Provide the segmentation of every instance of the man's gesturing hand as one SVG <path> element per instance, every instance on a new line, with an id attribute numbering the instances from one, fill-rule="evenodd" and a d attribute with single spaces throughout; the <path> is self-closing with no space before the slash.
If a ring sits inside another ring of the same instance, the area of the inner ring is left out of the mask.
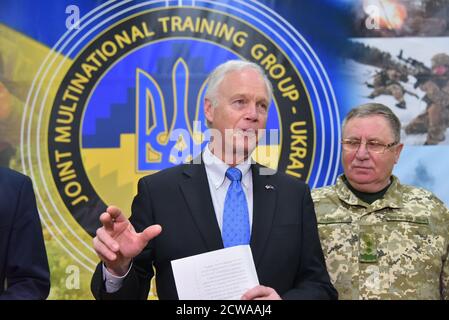
<path id="1" fill-rule="evenodd" d="M 109 271 L 116 276 L 121 276 L 125 274 L 129 267 L 131 260 L 143 250 L 149 241 L 159 235 L 162 229 L 160 225 L 151 225 L 140 233 L 137 233 L 132 225 L 119 208 L 110 205 L 105 212 L 101 214 L 100 219 L 103 226 L 96 230 L 96 236 L 93 240 L 94 249 Z"/>

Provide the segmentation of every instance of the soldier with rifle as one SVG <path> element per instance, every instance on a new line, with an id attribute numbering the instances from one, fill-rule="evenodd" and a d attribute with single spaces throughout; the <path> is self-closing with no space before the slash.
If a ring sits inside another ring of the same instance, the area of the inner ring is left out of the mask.
<path id="1" fill-rule="evenodd" d="M 446 129 L 449 125 L 449 55 L 442 53 L 434 55 L 431 60 L 431 69 L 427 68 L 423 63 L 411 58 L 404 59 L 401 52 L 398 58 L 412 66 L 412 74 L 417 80 L 414 87 L 418 87 L 426 93 L 423 99 L 427 104 L 425 112 L 419 115 L 408 124 L 405 128 L 406 134 L 417 134 L 428 133 L 424 145 L 435 145 L 445 140 L 445 133 Z"/>
<path id="2" fill-rule="evenodd" d="M 373 84 L 366 82 L 364 83 L 370 88 L 374 88 L 368 98 L 372 99 L 378 96 L 383 95 L 390 95 L 394 97 L 397 102 L 395 106 L 401 109 L 406 109 L 406 103 L 404 97 L 405 94 L 409 94 L 417 98 L 419 97 L 416 94 L 405 89 L 400 82 L 406 82 L 408 79 L 407 74 L 393 68 L 382 69 L 374 75 Z"/>

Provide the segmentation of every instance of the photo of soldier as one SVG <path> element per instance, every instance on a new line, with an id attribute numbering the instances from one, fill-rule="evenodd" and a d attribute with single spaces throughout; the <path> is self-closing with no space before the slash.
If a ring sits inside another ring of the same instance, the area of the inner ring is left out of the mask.
<path id="1" fill-rule="evenodd" d="M 446 133 L 449 123 L 449 42 L 447 38 L 387 38 L 351 39 L 344 54 L 347 62 L 347 76 L 354 85 L 354 91 L 359 96 L 354 99 L 354 104 L 373 102 L 381 103 L 391 107 L 403 124 L 402 132 L 404 143 L 412 145 L 426 145 L 449 144 Z"/>
<path id="2" fill-rule="evenodd" d="M 444 53 L 440 53 L 433 56 L 431 61 L 432 65 L 431 72 L 419 87 L 425 93 L 424 100 L 427 104 L 425 112 L 419 115 L 408 124 L 405 128 L 406 134 L 416 134 L 427 133 L 427 138 L 424 145 L 434 145 L 445 140 L 445 132 L 449 125 L 449 55 Z"/>
<path id="3" fill-rule="evenodd" d="M 368 98 L 373 99 L 381 95 L 390 95 L 395 98 L 397 102 L 395 106 L 401 109 L 406 109 L 406 102 L 404 98 L 404 94 L 410 94 L 416 98 L 420 98 L 416 94 L 412 92 L 405 89 L 401 83 L 402 82 L 407 82 L 408 78 L 407 74 L 401 73 L 400 71 L 393 69 L 382 69 L 378 72 L 376 72 L 372 83 L 365 82 L 368 88 L 372 88 L 374 90 L 369 94 Z"/>

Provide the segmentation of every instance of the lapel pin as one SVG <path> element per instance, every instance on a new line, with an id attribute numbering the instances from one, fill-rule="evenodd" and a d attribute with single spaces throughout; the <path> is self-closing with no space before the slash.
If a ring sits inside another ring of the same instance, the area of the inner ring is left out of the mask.
<path id="1" fill-rule="evenodd" d="M 270 189 L 273 190 L 275 189 L 273 185 L 268 185 L 270 184 L 266 185 L 265 184 L 265 189 L 270 190 Z"/>

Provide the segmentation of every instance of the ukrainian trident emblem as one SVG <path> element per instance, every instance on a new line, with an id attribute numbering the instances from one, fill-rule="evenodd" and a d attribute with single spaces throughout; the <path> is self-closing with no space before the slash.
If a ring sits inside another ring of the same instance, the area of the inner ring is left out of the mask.
<path id="1" fill-rule="evenodd" d="M 207 141 L 205 134 L 206 130 L 203 113 L 201 109 L 204 96 L 206 75 L 201 78 L 196 75 L 193 80 L 187 64 L 183 58 L 179 58 L 174 64 L 171 71 L 171 79 L 166 79 L 164 85 L 157 82 L 153 76 L 141 69 L 136 69 L 136 121 L 137 143 L 137 171 L 160 170 L 181 163 L 190 161 L 199 154 Z M 199 92 L 191 92 L 191 81 L 201 82 Z M 173 97 L 168 98 L 169 93 Z"/>

